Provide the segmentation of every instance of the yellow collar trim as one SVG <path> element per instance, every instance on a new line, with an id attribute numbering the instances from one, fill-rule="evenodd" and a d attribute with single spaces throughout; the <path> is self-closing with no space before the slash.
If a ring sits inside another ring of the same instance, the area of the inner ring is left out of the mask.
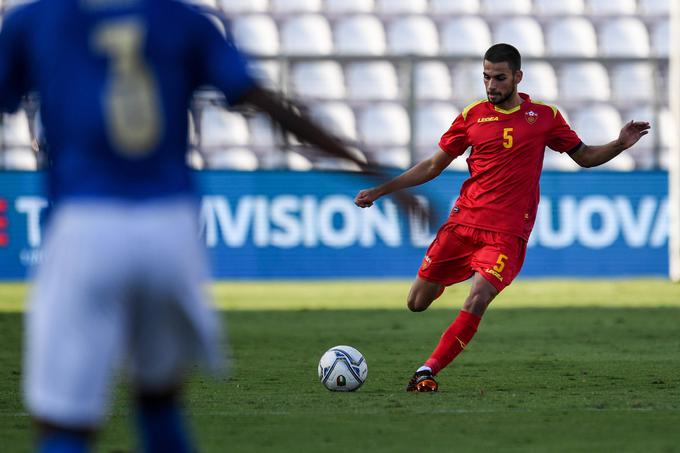
<path id="1" fill-rule="evenodd" d="M 501 113 L 507 114 L 511 114 L 516 112 L 520 110 L 522 104 L 520 104 L 515 107 L 511 109 L 507 110 L 494 106 L 494 110 L 495 110 Z"/>

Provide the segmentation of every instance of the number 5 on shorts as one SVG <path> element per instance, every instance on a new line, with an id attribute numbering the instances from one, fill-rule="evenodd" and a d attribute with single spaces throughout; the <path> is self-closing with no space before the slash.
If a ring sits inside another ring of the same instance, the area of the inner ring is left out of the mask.
<path id="1" fill-rule="evenodd" d="M 506 263 L 505 262 L 508 258 L 509 257 L 503 254 L 499 254 L 496 264 L 493 268 L 493 270 L 499 273 L 499 274 L 503 272 Z"/>

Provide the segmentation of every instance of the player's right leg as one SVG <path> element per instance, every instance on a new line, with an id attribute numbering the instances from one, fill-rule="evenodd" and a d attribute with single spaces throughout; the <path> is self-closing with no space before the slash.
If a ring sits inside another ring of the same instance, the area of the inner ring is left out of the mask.
<path id="1" fill-rule="evenodd" d="M 438 283 L 426 280 L 418 276 L 412 285 L 409 292 L 407 300 L 408 309 L 414 312 L 420 312 L 426 310 L 431 304 L 435 300 L 442 295 L 445 289 L 445 285 Z"/>

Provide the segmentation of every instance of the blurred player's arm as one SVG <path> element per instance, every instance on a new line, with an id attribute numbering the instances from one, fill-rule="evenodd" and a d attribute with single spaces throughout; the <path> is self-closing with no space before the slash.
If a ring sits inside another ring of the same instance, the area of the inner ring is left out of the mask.
<path id="1" fill-rule="evenodd" d="M 275 93 L 258 86 L 253 86 L 237 102 L 243 104 L 249 104 L 266 113 L 284 129 L 295 135 L 300 141 L 311 144 L 336 157 L 353 161 L 363 168 L 366 163 L 361 154 L 353 152 L 339 140 L 332 136 L 309 118 L 298 111 L 288 102 L 279 95 Z"/>
<path id="2" fill-rule="evenodd" d="M 378 198 L 409 187 L 420 185 L 433 179 L 439 175 L 452 161 L 454 157 L 443 151 L 439 150 L 431 157 L 420 162 L 410 169 L 381 185 L 370 189 L 366 189 L 359 192 L 355 199 L 355 204 L 361 208 L 370 207 Z"/>
<path id="3" fill-rule="evenodd" d="M 649 122 L 638 122 L 630 121 L 621 129 L 619 137 L 608 144 L 596 146 L 591 146 L 584 144 L 575 152 L 570 155 L 573 160 L 582 167 L 587 168 L 599 166 L 611 160 L 625 150 L 636 144 L 641 138 L 649 132 L 650 126 Z"/>

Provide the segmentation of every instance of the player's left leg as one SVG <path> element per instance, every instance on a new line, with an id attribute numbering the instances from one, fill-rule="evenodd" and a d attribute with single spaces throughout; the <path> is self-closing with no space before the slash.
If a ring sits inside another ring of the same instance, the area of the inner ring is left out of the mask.
<path id="1" fill-rule="evenodd" d="M 189 453 L 192 449 L 192 444 L 189 437 L 184 413 L 179 400 L 179 392 L 176 387 L 165 391 L 158 391 L 154 392 L 139 390 L 136 399 L 136 422 L 138 427 L 137 431 L 140 438 L 140 444 L 144 453 Z"/>

